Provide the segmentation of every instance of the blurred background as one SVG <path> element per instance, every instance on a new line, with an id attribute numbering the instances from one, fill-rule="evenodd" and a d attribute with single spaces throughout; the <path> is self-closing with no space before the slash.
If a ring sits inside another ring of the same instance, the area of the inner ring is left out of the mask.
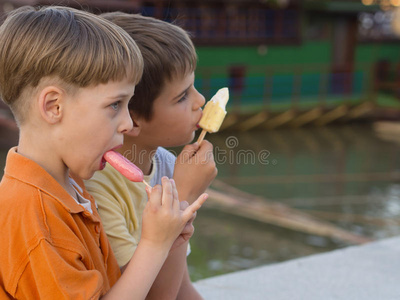
<path id="1" fill-rule="evenodd" d="M 17 0 L 9 1 L 1 0 L 0 7 L 1 15 L 19 6 L 61 4 L 98 13 L 117 10 L 141 14 L 176 23 L 191 33 L 196 46 L 199 58 L 195 86 L 208 100 L 220 87 L 229 86 L 231 95 L 227 116 L 220 132 L 206 136 L 213 143 L 219 173 L 210 190 L 211 196 L 195 220 L 196 232 L 191 241 L 192 251 L 188 261 L 192 279 L 194 280 L 363 243 L 400 234 L 400 157 L 400 72 L 400 0 L 133 0 L 89 0 L 83 1 Z M 7 149 L 17 143 L 18 133 L 11 114 L 5 105 L 0 101 L 0 176 L 3 171 Z"/>

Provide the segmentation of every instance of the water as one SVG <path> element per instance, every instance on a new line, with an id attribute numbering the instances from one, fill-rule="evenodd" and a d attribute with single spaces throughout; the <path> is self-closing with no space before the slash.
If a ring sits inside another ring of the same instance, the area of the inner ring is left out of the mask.
<path id="1" fill-rule="evenodd" d="M 215 145 L 215 151 L 226 155 L 228 159 L 219 158 L 218 171 L 218 179 L 244 191 L 264 197 L 267 201 L 275 201 L 318 217 L 348 231 L 376 239 L 400 235 L 400 223 L 397 219 L 400 214 L 400 171 L 399 144 L 381 139 L 375 133 L 371 124 L 346 124 L 319 128 L 283 129 L 245 133 L 227 132 L 206 136 Z M 341 241 L 302 233 L 235 216 L 222 212 L 203 208 L 199 213 L 195 222 L 196 232 L 191 241 L 193 253 L 189 258 L 190 272 L 194 280 L 225 273 L 277 262 L 343 247 L 349 245 Z"/>
<path id="2" fill-rule="evenodd" d="M 207 139 L 213 142 L 219 171 L 218 179 L 243 191 L 261 196 L 270 201 L 274 201 L 311 214 L 349 231 L 375 239 L 380 239 L 400 234 L 400 159 L 399 154 L 400 144 L 379 138 L 374 132 L 371 124 L 346 124 L 319 128 L 311 127 L 296 129 L 280 129 L 245 133 L 229 132 L 207 135 Z M 188 259 L 189 268 L 192 279 L 196 280 L 212 276 L 323 252 L 347 246 L 345 242 L 299 232 L 232 215 L 205 205 L 198 214 L 195 223 L 195 234 L 191 240 L 192 252 Z M 17 135 L 0 127 L 0 161 L 1 175 L 4 165 L 7 148 L 15 144 Z"/>

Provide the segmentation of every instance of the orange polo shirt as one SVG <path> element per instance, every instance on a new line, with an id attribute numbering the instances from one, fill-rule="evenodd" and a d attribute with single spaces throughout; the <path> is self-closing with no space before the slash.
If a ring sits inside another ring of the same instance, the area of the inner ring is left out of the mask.
<path id="1" fill-rule="evenodd" d="M 15 147 L 8 152 L 4 176 L 0 184 L 0 298 L 35 299 L 97 299 L 108 291 L 120 276 L 120 271 L 103 228 L 92 197 L 84 189 L 82 196 L 91 200 L 93 214 L 87 211 L 72 198 L 59 184 L 56 180 L 41 167 L 33 161 L 17 153 Z M 74 179 L 83 187 L 82 181 Z"/>

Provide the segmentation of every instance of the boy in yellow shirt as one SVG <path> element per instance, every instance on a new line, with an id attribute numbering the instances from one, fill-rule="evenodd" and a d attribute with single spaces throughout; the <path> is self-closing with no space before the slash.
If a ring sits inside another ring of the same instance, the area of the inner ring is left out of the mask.
<path id="1" fill-rule="evenodd" d="M 85 12 L 63 7 L 46 7 L 40 8 L 24 7 L 11 12 L 0 28 L 0 96 L 10 107 L 18 124 L 20 133 L 18 146 L 11 149 L 8 153 L 4 175 L 0 184 L 0 226 L 2 230 L 0 237 L 0 294 L 3 299 L 144 299 L 166 259 L 173 244 L 177 246 L 182 242 L 182 231 L 207 196 L 203 196 L 185 210 L 181 210 L 174 181 L 166 178 L 161 179 L 163 186 L 155 186 L 149 194 L 149 199 L 143 213 L 142 236 L 134 255 L 122 276 L 104 231 L 93 199 L 86 191 L 80 178 L 88 179 L 97 171 L 104 167 L 104 153 L 122 145 L 124 133 L 132 131 L 132 122 L 128 109 L 128 103 L 141 76 L 143 68 L 142 56 L 134 41 L 123 30 L 102 18 Z"/>
<path id="2" fill-rule="evenodd" d="M 198 123 L 202 115 L 202 107 L 206 99 L 194 88 L 194 73 L 197 61 L 196 51 L 187 33 L 181 27 L 152 18 L 139 15 L 115 12 L 101 15 L 123 28 L 136 42 L 144 58 L 144 71 L 142 79 L 138 85 L 129 105 L 130 112 L 133 122 L 133 129 L 125 134 L 124 146 L 118 150 L 144 171 L 146 180 L 152 185 L 159 183 L 161 176 L 173 177 L 176 183 L 180 199 L 191 203 L 206 189 L 217 174 L 211 144 L 205 140 L 200 146 L 196 144 L 187 145 L 177 158 L 163 147 L 174 147 L 188 144 L 193 140 Z M 143 208 L 146 204 L 144 184 L 129 182 L 110 167 L 106 167 L 104 171 L 98 173 L 86 184 L 99 206 L 99 212 L 119 264 L 122 270 L 129 261 L 141 238 L 140 233 Z M 159 288 L 150 290 L 149 296 L 153 299 L 202 299 L 191 283 L 186 264 L 186 253 L 187 245 L 183 245 L 170 253 L 153 286 Z M 156 292 L 162 290 L 162 295 Z"/>

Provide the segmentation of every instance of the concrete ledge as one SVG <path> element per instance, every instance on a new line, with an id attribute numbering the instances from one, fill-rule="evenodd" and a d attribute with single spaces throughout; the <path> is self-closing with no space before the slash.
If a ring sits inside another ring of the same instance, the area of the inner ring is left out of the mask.
<path id="1" fill-rule="evenodd" d="M 328 300 L 332 299 L 361 300 L 400 300 L 400 236 L 360 246 L 350 247 L 330 252 L 257 268 L 201 280 L 195 283 L 196 288 L 206 300 L 221 299 L 245 299 L 300 300 Z"/>

